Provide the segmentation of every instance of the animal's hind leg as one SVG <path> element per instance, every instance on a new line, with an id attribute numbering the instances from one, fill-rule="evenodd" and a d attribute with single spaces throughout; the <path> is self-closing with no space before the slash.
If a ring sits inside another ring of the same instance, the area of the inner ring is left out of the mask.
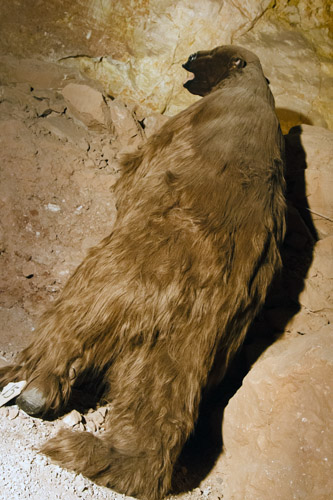
<path id="1" fill-rule="evenodd" d="M 155 500 L 164 496 L 170 489 L 174 465 L 184 444 L 192 431 L 196 420 L 203 382 L 206 377 L 203 373 L 205 367 L 189 366 L 192 360 L 190 354 L 186 362 L 176 361 L 168 355 L 167 347 L 155 346 L 148 352 L 144 352 L 144 347 L 131 354 L 126 351 L 123 358 L 116 361 L 109 374 L 109 383 L 114 397 L 111 411 L 107 423 L 107 431 L 99 438 L 89 433 L 82 433 L 63 431 L 44 445 L 41 451 L 63 466 L 83 474 L 99 484 L 110 487 L 121 493 L 146 499 Z"/>

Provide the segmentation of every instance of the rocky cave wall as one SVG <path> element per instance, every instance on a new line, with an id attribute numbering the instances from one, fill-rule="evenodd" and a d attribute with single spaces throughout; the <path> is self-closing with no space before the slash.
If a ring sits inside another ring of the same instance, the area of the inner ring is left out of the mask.
<path id="1" fill-rule="evenodd" d="M 284 131 L 300 122 L 333 128 L 332 113 L 332 8 L 330 0 L 246 0 L 179 0 L 124 0 L 117 2 L 106 0 L 59 0 L 52 2 L 33 0 L 26 2 L 21 0 L 7 1 L 1 7 L 2 53 L 26 58 L 39 57 L 77 67 L 85 74 L 102 84 L 104 89 L 112 96 L 119 96 L 153 110 L 172 115 L 190 104 L 194 98 L 183 91 L 181 82 L 185 78 L 181 65 L 193 51 L 231 43 L 245 46 L 256 51 L 270 80 Z"/>
<path id="2" fill-rule="evenodd" d="M 229 378 L 236 384 L 223 417 L 224 448 L 204 482 L 213 486 L 199 490 L 199 496 L 240 500 L 301 499 L 329 500 L 332 491 L 333 377 L 332 327 L 333 175 L 333 128 L 332 113 L 333 65 L 332 14 L 329 0 L 246 0 L 161 0 L 113 1 L 101 0 L 58 0 L 51 2 L 40 0 L 6 0 L 0 4 L 0 157 L 1 166 L 0 209 L 0 258 L 2 277 L 0 301 L 0 354 L 7 360 L 32 338 L 36 314 L 57 297 L 67 278 L 85 254 L 86 250 L 110 232 L 116 213 L 112 187 L 119 174 L 117 166 L 119 151 L 139 145 L 169 117 L 188 105 L 195 99 L 181 87 L 185 76 L 181 65 L 192 52 L 225 43 L 244 45 L 258 54 L 271 85 L 283 131 L 287 134 L 291 127 L 302 124 L 287 135 L 288 229 L 283 251 L 284 273 L 274 287 L 263 312 L 255 323 Z"/>

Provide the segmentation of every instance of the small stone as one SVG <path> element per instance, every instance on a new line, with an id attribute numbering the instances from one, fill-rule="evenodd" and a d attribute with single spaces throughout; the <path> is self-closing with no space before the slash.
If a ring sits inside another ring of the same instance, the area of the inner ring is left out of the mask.
<path id="1" fill-rule="evenodd" d="M 63 417 L 62 422 L 69 426 L 73 427 L 78 424 L 82 422 L 82 417 L 80 413 L 76 410 L 72 410 L 71 412 Z"/>
<path id="2" fill-rule="evenodd" d="M 45 209 L 50 211 L 53 212 L 59 212 L 61 210 L 60 206 L 52 203 L 47 203 L 49 204 L 45 205 Z"/>
<path id="3" fill-rule="evenodd" d="M 110 112 L 108 107 L 101 92 L 87 85 L 73 83 L 69 83 L 62 91 L 63 95 L 71 113 L 89 128 L 100 131 L 104 129 L 109 129 L 111 124 L 110 117 Z"/>
<path id="4" fill-rule="evenodd" d="M 105 420 L 105 416 L 104 416 L 98 411 L 94 411 L 85 415 L 86 421 L 86 425 L 87 429 L 91 432 L 95 432 L 95 431 L 100 429 L 103 424 Z"/>
<path id="5" fill-rule="evenodd" d="M 156 112 L 151 114 L 144 119 L 144 131 L 147 138 L 148 138 L 159 130 L 169 119 L 170 118 L 159 113 Z"/>
<path id="6" fill-rule="evenodd" d="M 112 122 L 116 135 L 124 148 L 128 151 L 135 149 L 143 142 L 144 134 L 141 126 L 131 112 L 120 99 L 116 99 L 108 102 Z"/>
<path id="7" fill-rule="evenodd" d="M 19 409 L 16 407 L 10 407 L 8 413 L 8 417 L 10 420 L 14 420 L 19 414 Z"/>
<path id="8" fill-rule="evenodd" d="M 204 488 L 202 492 L 203 496 L 207 497 L 208 496 L 210 495 L 211 491 L 211 486 L 208 486 Z"/>
<path id="9" fill-rule="evenodd" d="M 0 417 L 8 417 L 8 415 L 9 409 L 5 407 L 1 407 L 0 410 Z"/>
<path id="10" fill-rule="evenodd" d="M 95 421 L 88 419 L 90 420 L 86 420 L 86 430 L 89 432 L 96 432 L 97 428 L 94 422 Z"/>
<path id="11" fill-rule="evenodd" d="M 75 489 L 79 492 L 81 492 L 87 489 L 87 486 L 84 478 L 80 475 L 78 475 L 75 479 Z"/>
<path id="12" fill-rule="evenodd" d="M 99 412 L 105 419 L 105 417 L 108 412 L 108 408 L 106 407 L 101 407 L 97 409 L 98 414 Z"/>

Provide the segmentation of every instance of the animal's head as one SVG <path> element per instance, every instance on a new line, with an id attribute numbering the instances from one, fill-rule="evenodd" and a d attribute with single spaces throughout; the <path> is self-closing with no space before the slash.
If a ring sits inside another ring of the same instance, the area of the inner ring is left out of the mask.
<path id="1" fill-rule="evenodd" d="M 190 55 L 186 63 L 182 65 L 186 70 L 194 74 L 194 77 L 186 82 L 184 86 L 190 93 L 202 96 L 206 95 L 213 89 L 218 86 L 220 82 L 229 77 L 232 73 L 244 71 L 247 66 L 251 64 L 260 65 L 259 58 L 254 54 L 248 50 L 237 46 L 225 45 L 206 51 L 199 51 Z"/>

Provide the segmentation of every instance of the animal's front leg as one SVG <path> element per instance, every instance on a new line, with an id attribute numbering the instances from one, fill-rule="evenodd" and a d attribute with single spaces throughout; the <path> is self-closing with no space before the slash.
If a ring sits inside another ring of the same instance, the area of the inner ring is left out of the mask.
<path id="1" fill-rule="evenodd" d="M 51 413 L 56 414 L 63 409 L 68 401 L 75 378 L 92 366 L 96 374 L 108 363 L 114 349 L 115 340 L 113 334 L 115 324 L 119 323 L 123 308 L 119 304 L 123 299 L 124 292 L 121 286 L 116 286 L 112 280 L 112 258 L 105 242 L 92 250 L 68 281 L 59 299 L 43 315 L 38 326 L 33 343 L 20 354 L 16 365 L 0 373 L 0 386 L 11 381 L 27 380 L 27 385 L 17 400 L 20 407 L 29 414 L 41 416 Z"/>
<path id="2" fill-rule="evenodd" d="M 26 381 L 26 386 L 16 400 L 17 404 L 26 412 L 31 415 L 42 416 L 49 414 L 56 414 L 64 408 L 70 396 L 72 386 L 77 375 L 83 370 L 83 342 L 69 329 L 73 321 L 73 312 L 64 299 L 60 298 L 42 317 L 35 333 L 32 343 L 19 354 L 16 365 L 3 368 L 0 372 L 0 388 L 11 382 Z"/>

